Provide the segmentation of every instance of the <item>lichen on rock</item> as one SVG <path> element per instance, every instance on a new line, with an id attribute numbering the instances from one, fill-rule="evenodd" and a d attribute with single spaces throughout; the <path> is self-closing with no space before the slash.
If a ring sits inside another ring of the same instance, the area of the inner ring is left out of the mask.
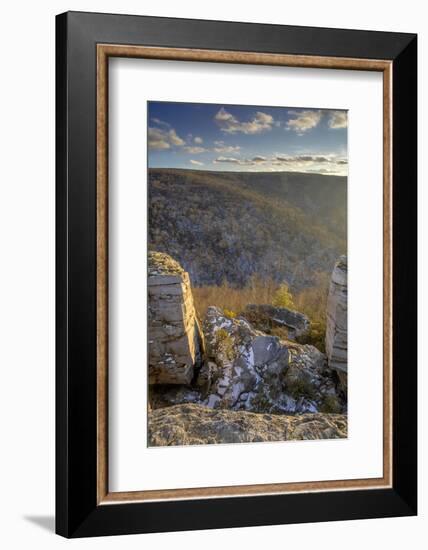
<path id="1" fill-rule="evenodd" d="M 213 410 L 203 406 L 194 404 L 181 404 L 149 412 L 148 430 L 149 446 L 166 446 L 212 444 L 264 442 L 299 440 L 338 439 L 347 437 L 347 423 L 345 415 L 333 414 L 315 414 L 293 415 L 259 414 L 248 412 L 221 409 Z"/>

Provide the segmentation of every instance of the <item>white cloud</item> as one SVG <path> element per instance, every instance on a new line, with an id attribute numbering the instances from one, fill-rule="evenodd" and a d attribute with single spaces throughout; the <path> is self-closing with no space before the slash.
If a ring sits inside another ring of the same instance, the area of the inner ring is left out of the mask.
<path id="1" fill-rule="evenodd" d="M 190 163 L 194 165 L 203 166 L 204 164 L 205 163 L 195 160 L 191 159 L 190 162 Z"/>
<path id="2" fill-rule="evenodd" d="M 203 143 L 203 139 L 201 137 L 197 136 L 195 136 L 194 141 L 195 143 L 199 145 Z"/>
<path id="3" fill-rule="evenodd" d="M 226 145 L 223 141 L 215 141 L 214 143 L 215 147 L 213 149 L 214 152 L 219 153 L 226 153 L 230 154 L 231 153 L 235 153 L 240 151 L 241 147 L 239 146 Z"/>
<path id="4" fill-rule="evenodd" d="M 184 140 L 179 137 L 174 129 L 170 129 L 172 130 L 169 130 L 168 134 L 170 141 L 173 145 L 180 146 L 184 145 Z"/>
<path id="5" fill-rule="evenodd" d="M 322 116 L 322 112 L 318 110 L 306 110 L 298 111 L 294 110 L 288 112 L 295 117 L 290 119 L 289 119 L 287 123 L 287 128 L 295 131 L 299 135 L 303 135 L 305 132 L 314 128 L 318 125 L 320 121 Z"/>
<path id="6" fill-rule="evenodd" d="M 172 128 L 168 130 L 164 130 L 160 128 L 150 127 L 148 129 L 148 143 L 149 149 L 162 150 L 169 149 L 173 146 L 183 146 L 185 142 L 177 135 L 176 131 Z"/>
<path id="7" fill-rule="evenodd" d="M 221 156 L 212 161 L 215 164 L 229 164 L 236 165 L 240 167 L 247 167 L 247 170 L 259 170 L 300 172 L 336 175 L 347 175 L 347 159 L 343 157 L 338 157 L 334 154 L 328 155 L 310 155 L 306 154 L 296 155 L 277 155 L 271 157 L 267 157 L 260 155 L 255 156 L 250 159 L 242 159 L 234 157 L 227 157 Z"/>
<path id="8" fill-rule="evenodd" d="M 284 170 L 297 172 L 322 173 L 334 175 L 346 175 L 348 162 L 346 158 L 337 156 L 333 154 L 327 155 L 316 155 L 303 154 L 299 155 L 277 155 L 273 157 L 271 163 L 273 167 Z"/>
<path id="9" fill-rule="evenodd" d="M 329 128 L 334 129 L 348 128 L 347 127 L 348 123 L 347 118 L 347 112 L 345 111 L 332 111 L 329 117 L 328 124 Z"/>
<path id="10" fill-rule="evenodd" d="M 157 118 L 153 117 L 152 119 L 151 117 L 152 122 L 158 125 L 163 126 L 169 128 L 172 126 L 168 123 Z"/>
<path id="11" fill-rule="evenodd" d="M 243 166 L 255 166 L 259 164 L 264 164 L 269 160 L 265 157 L 257 156 L 251 159 L 241 159 L 233 157 L 227 157 L 221 156 L 212 161 L 215 164 L 220 164 L 224 163 L 235 164 Z"/>
<path id="12" fill-rule="evenodd" d="M 211 148 L 206 148 L 201 146 L 191 145 L 186 145 L 184 148 L 185 151 L 191 154 L 200 154 L 206 152 L 212 151 L 218 153 L 227 153 L 229 154 L 239 152 L 240 148 L 239 146 L 229 146 L 225 145 L 223 141 L 215 141 L 214 143 L 215 147 Z"/>
<path id="13" fill-rule="evenodd" d="M 231 157 L 227 157 L 221 156 L 212 161 L 214 162 L 212 163 L 226 163 L 239 164 L 243 162 L 239 159 Z"/>
<path id="14" fill-rule="evenodd" d="M 220 127 L 223 132 L 233 134 L 237 133 L 252 134 L 257 134 L 262 132 L 271 130 L 274 123 L 274 119 L 271 115 L 258 111 L 254 116 L 252 120 L 247 122 L 241 122 L 233 115 L 222 107 L 215 116 L 214 119 Z"/>
<path id="15" fill-rule="evenodd" d="M 199 154 L 204 152 L 207 150 L 203 147 L 195 146 L 186 146 L 185 148 L 184 146 L 185 151 L 192 154 Z"/>
<path id="16" fill-rule="evenodd" d="M 157 128 L 149 127 L 148 132 L 148 145 L 150 149 L 162 150 L 163 149 L 170 149 L 170 144 L 166 136 L 165 132 Z"/>
<path id="17" fill-rule="evenodd" d="M 288 155 L 277 155 L 275 158 L 276 161 L 283 162 L 312 162 L 323 163 L 336 162 L 336 156 L 332 155 L 296 155 L 292 156 Z"/>

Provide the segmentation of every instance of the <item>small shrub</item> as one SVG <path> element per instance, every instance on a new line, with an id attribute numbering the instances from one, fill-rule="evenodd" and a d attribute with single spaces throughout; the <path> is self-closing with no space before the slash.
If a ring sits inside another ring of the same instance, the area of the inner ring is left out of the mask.
<path id="1" fill-rule="evenodd" d="M 272 404 L 268 397 L 263 392 L 259 391 L 252 399 L 251 402 L 251 406 L 254 411 L 261 412 L 270 412 L 271 408 L 272 408 Z"/>
<path id="2" fill-rule="evenodd" d="M 220 328 L 216 331 L 215 336 L 215 347 L 217 352 L 224 354 L 225 357 L 230 360 L 233 360 L 234 356 L 233 340 L 230 336 L 225 329 Z"/>
<path id="3" fill-rule="evenodd" d="M 225 329 L 221 328 L 215 332 L 216 344 L 219 345 L 223 342 L 228 338 L 229 338 L 228 332 Z"/>
<path id="4" fill-rule="evenodd" d="M 231 318 L 235 318 L 237 314 L 232 310 L 227 309 L 223 309 L 223 312 L 225 316 Z"/>
<path id="5" fill-rule="evenodd" d="M 295 378 L 291 380 L 287 383 L 287 393 L 291 395 L 296 400 L 302 397 L 309 399 L 314 399 L 315 393 L 313 386 L 309 380 L 303 377 L 301 378 Z"/>
<path id="6" fill-rule="evenodd" d="M 324 413 L 329 413 L 338 414 L 342 411 L 342 407 L 337 397 L 336 397 L 332 395 L 328 395 L 326 396 L 325 396 L 320 408 L 320 411 Z"/>
<path id="7" fill-rule="evenodd" d="M 275 293 L 272 301 L 272 305 L 276 307 L 282 307 L 290 309 L 296 309 L 294 304 L 292 295 L 287 284 L 283 282 L 279 287 Z"/>
<path id="8" fill-rule="evenodd" d="M 325 343 L 326 325 L 325 320 L 317 321 L 311 321 L 310 325 L 310 329 L 308 333 L 304 336 L 297 339 L 298 343 L 303 344 L 309 344 L 314 346 L 323 353 L 325 353 Z"/>

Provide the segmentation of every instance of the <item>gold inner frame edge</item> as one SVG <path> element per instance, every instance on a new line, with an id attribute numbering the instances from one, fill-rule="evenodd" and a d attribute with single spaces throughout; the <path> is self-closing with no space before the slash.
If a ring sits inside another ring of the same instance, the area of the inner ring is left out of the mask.
<path id="1" fill-rule="evenodd" d="M 96 221 L 97 225 L 97 335 L 97 505 L 106 505 L 115 503 L 232 497 L 292 493 L 386 488 L 392 485 L 392 277 L 392 61 L 280 54 L 232 51 L 121 45 L 117 44 L 97 44 L 97 131 L 96 135 L 97 165 L 96 187 L 97 205 Z M 383 477 L 377 478 L 263 484 L 232 486 L 119 492 L 109 492 L 108 485 L 108 61 L 109 57 L 118 57 L 245 64 L 311 68 L 374 71 L 383 72 Z"/>

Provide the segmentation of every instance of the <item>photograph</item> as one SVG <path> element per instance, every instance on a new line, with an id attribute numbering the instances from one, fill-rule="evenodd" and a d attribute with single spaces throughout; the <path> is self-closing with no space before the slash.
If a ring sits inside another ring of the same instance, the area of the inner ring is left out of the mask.
<path id="1" fill-rule="evenodd" d="M 428 126 L 428 109 L 420 109 L 428 74 L 428 25 L 421 2 L 353 2 L 202 2 L 198 1 L 68 2 L 5 2 L 2 6 L 3 73 L 1 125 L 4 134 L 0 194 L 1 253 L 0 290 L 2 460 L 0 548 L 7 550 L 63 550 L 75 540 L 74 550 L 262 550 L 282 544 L 301 550 L 424 549 L 428 527 L 428 476 L 419 474 L 426 463 L 428 412 L 424 396 L 428 358 L 428 292 L 422 292 L 428 273 L 427 178 L 418 176 L 428 156 L 418 138 Z"/>
<path id="2" fill-rule="evenodd" d="M 147 151 L 148 189 L 147 296 L 148 366 L 148 412 L 148 447 L 314 440 L 346 439 L 348 435 L 347 400 L 347 329 L 348 309 L 347 252 L 348 111 L 307 106 L 269 106 L 147 101 Z"/>

